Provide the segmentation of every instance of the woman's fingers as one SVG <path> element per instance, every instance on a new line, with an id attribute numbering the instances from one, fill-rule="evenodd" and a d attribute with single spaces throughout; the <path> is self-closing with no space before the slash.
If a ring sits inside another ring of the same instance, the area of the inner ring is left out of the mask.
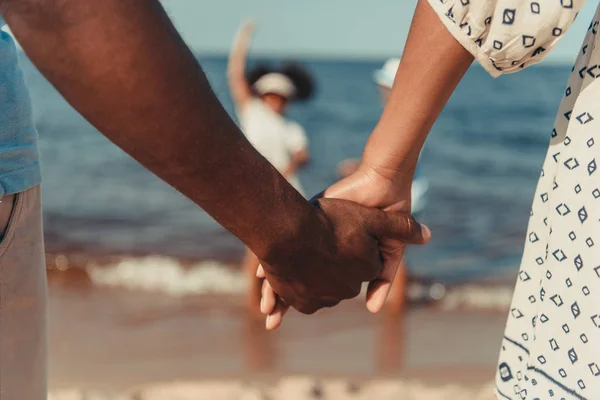
<path id="1" fill-rule="evenodd" d="M 260 305 L 260 309 L 261 313 L 267 315 L 271 314 L 274 310 L 277 303 L 277 296 L 270 285 L 268 280 L 264 279 L 261 294 L 262 296 Z"/>
<path id="2" fill-rule="evenodd" d="M 260 309 L 262 313 L 267 315 L 265 326 L 267 330 L 275 330 L 281 325 L 283 318 L 289 309 L 289 305 L 275 293 L 268 281 L 263 267 L 260 264 L 257 269 L 256 277 L 264 279 L 261 291 L 261 300 Z"/>
<path id="3" fill-rule="evenodd" d="M 366 308 L 372 313 L 378 313 L 383 307 L 390 292 L 392 283 L 390 281 L 381 279 L 377 279 L 369 283 L 367 293 Z"/>
<path id="4" fill-rule="evenodd" d="M 289 305 L 286 304 L 285 301 L 277 296 L 277 300 L 275 308 L 273 312 L 267 316 L 266 323 L 265 325 L 267 330 L 275 330 L 281 325 L 283 318 L 289 309 Z"/>
<path id="5" fill-rule="evenodd" d="M 366 308 L 373 313 L 377 313 L 382 309 L 391 290 L 392 285 L 398 269 L 402 262 L 404 251 L 404 244 L 397 243 L 393 241 L 386 243 L 380 243 L 380 250 L 383 257 L 383 267 L 380 275 L 377 279 L 370 282 L 368 286 L 367 293 Z"/>
<path id="6" fill-rule="evenodd" d="M 266 274 L 262 265 L 258 265 L 256 276 L 259 278 L 264 279 L 263 284 L 261 290 L 261 300 L 260 307 L 261 313 L 267 315 L 271 314 L 274 310 L 277 302 L 278 297 L 272 288 L 270 284 L 266 278 Z"/>

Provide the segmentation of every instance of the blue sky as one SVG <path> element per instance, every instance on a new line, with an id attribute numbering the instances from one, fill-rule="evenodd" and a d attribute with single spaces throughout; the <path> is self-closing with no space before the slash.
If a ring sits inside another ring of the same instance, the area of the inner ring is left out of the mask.
<path id="1" fill-rule="evenodd" d="M 253 46 L 254 54 L 267 55 L 297 55 L 325 57 L 336 57 L 381 58 L 400 54 L 407 34 L 416 0 L 162 0 L 165 7 L 188 43 L 198 52 L 215 53 L 226 53 L 239 23 L 244 17 L 252 17 L 259 25 Z M 590 20 L 594 12 L 595 1 L 588 1 L 574 25 L 548 59 L 555 61 L 571 63 L 576 55 Z"/>

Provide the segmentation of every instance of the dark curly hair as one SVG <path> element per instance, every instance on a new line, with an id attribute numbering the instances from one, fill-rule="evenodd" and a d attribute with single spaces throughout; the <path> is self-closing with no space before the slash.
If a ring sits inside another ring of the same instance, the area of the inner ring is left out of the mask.
<path id="1" fill-rule="evenodd" d="M 296 92 L 294 100 L 305 101 L 310 99 L 314 94 L 316 90 L 314 79 L 307 69 L 299 63 L 292 61 L 288 61 L 278 67 L 265 63 L 259 63 L 247 72 L 247 79 L 250 85 L 252 86 L 263 76 L 270 73 L 279 73 L 289 78 L 296 88 Z"/>

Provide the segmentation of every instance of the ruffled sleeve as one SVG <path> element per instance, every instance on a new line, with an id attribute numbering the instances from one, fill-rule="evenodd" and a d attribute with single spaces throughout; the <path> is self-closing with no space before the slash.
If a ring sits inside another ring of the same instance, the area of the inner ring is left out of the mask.
<path id="1" fill-rule="evenodd" d="M 428 0 L 431 5 L 450 32 L 479 62 L 493 77 L 506 73 L 512 73 L 542 60 L 556 44 L 570 26 L 585 2 L 584 0 Z"/>

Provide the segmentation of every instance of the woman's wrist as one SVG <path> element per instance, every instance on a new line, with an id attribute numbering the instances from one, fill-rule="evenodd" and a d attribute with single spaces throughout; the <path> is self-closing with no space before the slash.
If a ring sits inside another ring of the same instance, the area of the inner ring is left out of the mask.
<path id="1" fill-rule="evenodd" d="M 424 140 L 410 140 L 405 134 L 403 139 L 403 134 L 395 129 L 378 126 L 369 139 L 364 152 L 360 168 L 364 170 L 370 170 L 388 180 L 394 182 L 402 182 L 411 181 L 415 171 Z M 396 142 L 392 146 L 391 142 Z"/>

